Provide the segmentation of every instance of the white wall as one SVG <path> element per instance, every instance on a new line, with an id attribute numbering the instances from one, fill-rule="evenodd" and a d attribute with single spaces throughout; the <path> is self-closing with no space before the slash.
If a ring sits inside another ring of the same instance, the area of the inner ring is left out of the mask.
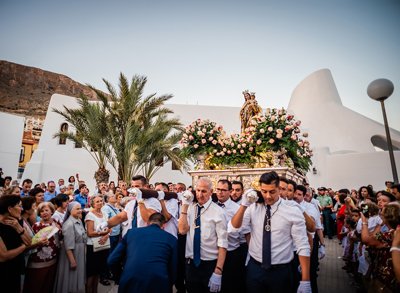
<path id="1" fill-rule="evenodd" d="M 0 147 L 0 168 L 2 168 L 4 173 L 3 177 L 7 176 L 11 176 L 13 180 L 17 179 L 20 153 L 22 142 L 24 128 L 24 124 L 25 118 L 21 116 L 13 115 L 8 113 L 0 112 L 0 136 L 1 140 Z"/>
<path id="2" fill-rule="evenodd" d="M 309 133 L 308 139 L 314 152 L 313 163 L 317 170 L 316 176 L 310 171 L 307 175 L 312 186 L 320 186 L 331 187 L 335 189 L 347 187 L 357 188 L 363 185 L 372 184 L 376 190 L 384 189 L 384 182 L 393 180 L 388 151 L 377 152 L 371 142 L 371 138 L 374 134 L 386 137 L 383 125 L 343 106 L 331 73 L 328 69 L 322 69 L 311 74 L 307 77 L 294 89 L 288 108 L 288 112 L 295 114 L 295 118 L 302 121 L 301 128 Z M 400 132 L 391 128 L 392 140 L 400 141 Z M 400 163 L 400 151 L 395 151 L 397 167 Z M 377 111 L 381 110 L 377 102 Z"/>

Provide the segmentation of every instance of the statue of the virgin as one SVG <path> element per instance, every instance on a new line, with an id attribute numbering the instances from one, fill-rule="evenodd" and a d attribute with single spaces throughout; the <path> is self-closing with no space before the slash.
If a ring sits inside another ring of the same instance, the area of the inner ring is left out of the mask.
<path id="1" fill-rule="evenodd" d="M 250 94 L 247 90 L 241 93 L 244 95 L 245 102 L 240 111 L 240 115 L 239 117 L 241 121 L 241 129 L 242 133 L 244 133 L 246 128 L 250 127 L 250 122 L 252 118 L 253 117 L 262 112 L 262 108 L 260 107 L 255 99 L 255 93 L 253 92 Z"/>

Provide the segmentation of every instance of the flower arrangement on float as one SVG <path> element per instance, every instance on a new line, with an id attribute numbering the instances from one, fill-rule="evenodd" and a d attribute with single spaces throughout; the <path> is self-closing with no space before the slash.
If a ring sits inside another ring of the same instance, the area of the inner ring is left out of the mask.
<path id="1" fill-rule="evenodd" d="M 299 137 L 301 121 L 296 121 L 293 115 L 288 115 L 285 109 L 278 110 L 268 108 L 265 113 L 260 113 L 256 116 L 252 118 L 250 127 L 245 129 L 245 133 L 237 134 L 227 135 L 222 126 L 217 126 L 215 122 L 211 122 L 208 120 L 197 120 L 187 127 L 181 141 L 181 145 L 182 155 L 187 158 L 197 158 L 199 161 L 198 169 L 211 169 L 276 167 L 286 167 L 293 168 L 304 172 L 308 171 L 312 163 L 311 160 L 312 152 L 308 141 Z M 305 134 L 302 136 L 306 137 L 309 135 Z"/>

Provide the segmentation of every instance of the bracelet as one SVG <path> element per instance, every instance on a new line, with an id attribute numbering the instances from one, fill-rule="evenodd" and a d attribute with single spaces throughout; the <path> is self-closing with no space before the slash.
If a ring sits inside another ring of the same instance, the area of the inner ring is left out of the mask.
<path id="1" fill-rule="evenodd" d="M 186 215 L 188 214 L 184 212 L 183 212 L 180 213 Z"/>
<path id="2" fill-rule="evenodd" d="M 368 223 L 362 223 L 362 225 L 368 225 Z"/>
<path id="3" fill-rule="evenodd" d="M 139 204 L 144 204 L 144 200 L 142 200 L 137 203 Z"/>
<path id="4" fill-rule="evenodd" d="M 395 251 L 400 251 L 400 248 L 396 247 L 391 247 L 390 250 L 390 252 Z"/>
<path id="5" fill-rule="evenodd" d="M 19 236 L 21 236 L 25 233 L 25 229 L 23 229 L 22 232 L 19 233 Z"/>
<path id="6" fill-rule="evenodd" d="M 223 270 L 219 267 L 217 265 L 216 269 L 220 270 L 222 274 Z"/>

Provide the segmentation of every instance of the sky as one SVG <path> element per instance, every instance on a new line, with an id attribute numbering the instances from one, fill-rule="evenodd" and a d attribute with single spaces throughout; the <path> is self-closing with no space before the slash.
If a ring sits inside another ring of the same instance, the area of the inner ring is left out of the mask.
<path id="1" fill-rule="evenodd" d="M 144 93 L 171 94 L 175 96 L 169 103 L 199 105 L 238 106 L 243 104 L 242 91 L 248 89 L 255 92 L 259 103 L 262 107 L 287 107 L 293 90 L 305 77 L 318 70 L 326 68 L 331 70 L 344 106 L 382 123 L 383 119 L 379 103 L 369 98 L 365 92 L 369 83 L 378 78 L 386 78 L 394 82 L 395 92 L 385 103 L 390 127 L 400 130 L 400 42 L 400 2 L 396 0 L 337 0 L 225 1 L 173 1 L 117 1 L 90 0 L 82 1 L 24 1 L 0 0 L 0 59 L 63 74 L 83 84 L 88 83 L 106 92 L 102 77 L 117 86 L 120 72 L 130 79 L 135 75 L 145 75 L 149 79 Z"/>

